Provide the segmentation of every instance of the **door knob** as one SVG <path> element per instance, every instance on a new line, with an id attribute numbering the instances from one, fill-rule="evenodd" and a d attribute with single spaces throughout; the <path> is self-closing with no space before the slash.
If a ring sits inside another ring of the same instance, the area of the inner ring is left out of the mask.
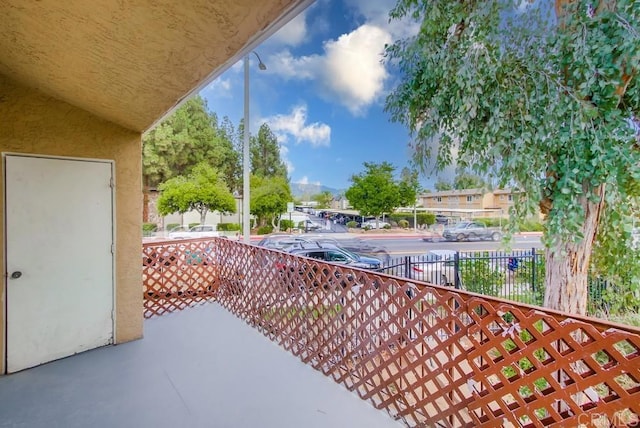
<path id="1" fill-rule="evenodd" d="M 12 273 L 11 276 L 12 279 L 17 279 L 21 277 L 22 276 L 22 272 L 18 271 L 16 271 Z"/>

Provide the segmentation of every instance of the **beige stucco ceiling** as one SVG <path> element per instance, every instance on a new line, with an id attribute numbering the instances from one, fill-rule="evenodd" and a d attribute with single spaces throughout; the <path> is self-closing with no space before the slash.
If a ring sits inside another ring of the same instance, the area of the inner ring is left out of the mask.
<path id="1" fill-rule="evenodd" d="M 213 79 L 305 8 L 313 0 L 0 0 L 0 74 L 130 129 L 143 132 L 189 95 Z"/>

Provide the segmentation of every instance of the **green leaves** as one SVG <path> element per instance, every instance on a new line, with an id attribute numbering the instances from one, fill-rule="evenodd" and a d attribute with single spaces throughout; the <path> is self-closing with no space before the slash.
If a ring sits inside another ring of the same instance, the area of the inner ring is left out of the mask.
<path id="1" fill-rule="evenodd" d="M 158 212 L 164 216 L 176 212 L 181 214 L 191 210 L 195 210 L 200 213 L 203 219 L 207 212 L 216 210 L 227 213 L 235 213 L 235 199 L 226 186 L 218 171 L 204 163 L 196 165 L 191 174 L 187 176 L 177 176 L 160 185 L 161 194 L 158 200 Z"/>
<path id="2" fill-rule="evenodd" d="M 509 2 L 474 1 L 466 2 L 400 0 L 393 13 L 395 17 L 419 16 L 421 31 L 417 36 L 397 42 L 386 50 L 386 63 L 398 65 L 402 80 L 387 98 L 386 109 L 394 120 L 405 124 L 413 133 L 416 164 L 423 167 L 429 163 L 425 158 L 436 157 L 439 169 L 453 162 L 479 172 L 491 171 L 500 185 L 518 188 L 529 198 L 541 198 L 544 193 L 553 203 L 558 219 L 550 223 L 548 233 L 571 241 L 583 225 L 582 196 L 593 199 L 595 189 L 606 183 L 609 190 L 631 194 L 627 189 L 637 180 L 632 171 L 640 161 L 640 150 L 632 150 L 635 136 L 626 122 L 629 116 L 640 114 L 639 68 L 640 64 L 640 8 L 631 0 L 612 2 L 590 17 L 585 12 L 588 1 L 574 1 L 559 27 L 552 6 L 542 3 L 523 12 L 508 8 Z M 517 210 L 518 215 L 529 216 L 535 212 L 538 199 Z M 620 82 L 628 82 L 623 92 Z"/>
<path id="3" fill-rule="evenodd" d="M 536 213 L 539 205 L 546 213 L 545 238 L 560 253 L 570 253 L 584 237 L 588 254 L 597 225 L 602 229 L 595 237 L 596 265 L 620 265 L 620 257 L 631 260 L 627 239 L 613 238 L 626 235 L 633 218 L 639 218 L 640 133 L 630 125 L 630 118 L 640 118 L 640 10 L 637 0 L 570 1 L 561 16 L 556 16 L 551 2 L 536 2 L 522 12 L 510 2 L 481 1 L 455 2 L 444 0 L 400 0 L 392 13 L 393 18 L 412 17 L 422 23 L 417 36 L 399 41 L 387 48 L 385 58 L 388 64 L 397 64 L 401 77 L 398 86 L 388 95 L 385 108 L 392 120 L 405 124 L 412 133 L 415 163 L 423 168 L 435 157 L 439 170 L 454 162 L 475 172 L 491 171 L 499 185 L 517 189 L 527 196 L 513 206 L 512 215 L 521 220 Z M 608 204 L 600 203 L 603 188 Z M 602 215 L 593 214 L 604 207 Z M 566 271 L 577 268 L 567 265 Z"/>
<path id="4" fill-rule="evenodd" d="M 227 186 L 234 189 L 238 186 L 239 170 L 239 157 L 233 146 L 233 132 L 229 128 L 228 119 L 223 120 L 223 124 L 219 124 L 216 115 L 208 112 L 206 102 L 201 97 L 197 96 L 187 101 L 169 117 L 143 136 L 143 173 L 145 185 L 154 187 L 173 177 L 190 174 L 193 168 L 200 162 L 205 162 L 222 172 Z"/>
<path id="5" fill-rule="evenodd" d="M 362 216 L 373 216 L 377 217 L 384 213 L 389 213 L 401 205 L 414 205 L 418 187 L 416 174 L 409 171 L 405 171 L 403 179 L 397 182 L 393 176 L 396 167 L 387 162 L 375 163 L 364 162 L 365 172 L 352 176 L 351 180 L 353 184 L 344 194 L 354 208 L 358 210 Z"/>

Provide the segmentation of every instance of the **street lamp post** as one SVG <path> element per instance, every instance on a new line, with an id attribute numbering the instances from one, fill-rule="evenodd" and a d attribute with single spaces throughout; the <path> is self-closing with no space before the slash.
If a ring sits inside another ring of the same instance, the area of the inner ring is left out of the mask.
<path id="1" fill-rule="evenodd" d="M 250 98 L 249 93 L 249 55 L 244 56 L 244 126 L 243 159 L 243 243 L 250 243 L 250 157 L 249 110 L 249 102 Z M 266 66 L 255 51 L 252 51 L 256 56 L 259 62 L 259 70 L 266 70 Z"/>

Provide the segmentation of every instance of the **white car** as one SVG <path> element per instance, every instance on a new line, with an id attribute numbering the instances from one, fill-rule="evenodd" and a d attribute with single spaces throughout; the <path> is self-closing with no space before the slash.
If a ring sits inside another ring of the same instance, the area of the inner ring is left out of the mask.
<path id="1" fill-rule="evenodd" d="M 378 220 L 379 221 L 373 220 L 369 220 L 367 221 L 366 221 L 361 224 L 361 228 L 377 229 L 377 228 L 381 229 L 390 227 L 390 224 L 386 222 Z"/>
<path id="2" fill-rule="evenodd" d="M 168 237 L 171 239 L 192 239 L 199 238 L 216 237 L 220 237 L 221 233 L 217 231 L 217 225 L 197 225 L 186 231 L 184 230 L 173 231 L 169 233 Z"/>
<path id="3" fill-rule="evenodd" d="M 455 285 L 455 268 L 454 263 L 456 251 L 450 250 L 432 250 L 424 255 L 413 259 L 411 266 L 411 278 L 433 284 L 440 285 Z"/>

